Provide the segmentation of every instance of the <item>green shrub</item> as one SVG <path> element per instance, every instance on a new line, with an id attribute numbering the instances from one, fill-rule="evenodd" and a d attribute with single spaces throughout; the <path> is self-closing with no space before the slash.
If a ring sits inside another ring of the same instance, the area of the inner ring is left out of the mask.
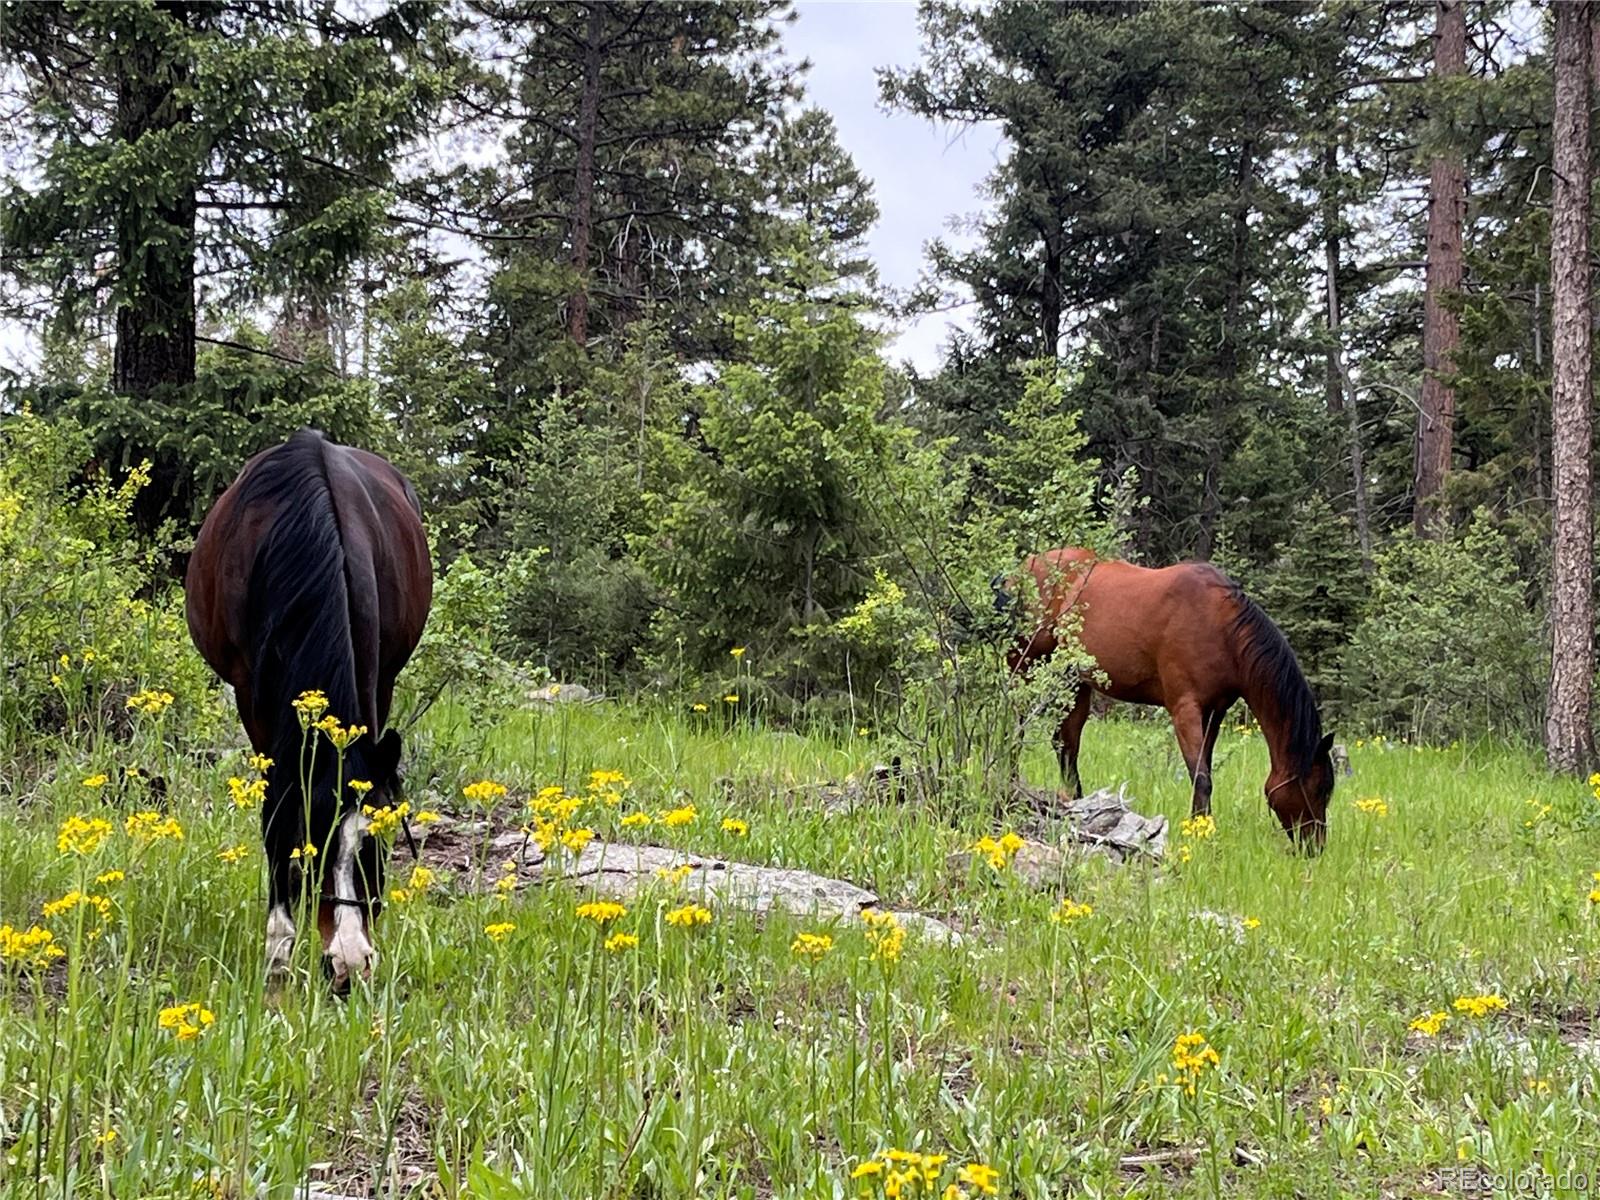
<path id="1" fill-rule="evenodd" d="M 1430 542 L 1403 532 L 1377 559 L 1370 605 L 1352 637 L 1345 667 L 1350 709 L 1369 728 L 1407 731 L 1418 738 L 1432 740 L 1487 734 L 1534 741 L 1540 737 L 1549 655 L 1541 613 L 1518 573 L 1510 541 L 1481 509 L 1470 524 L 1453 537 Z"/>
<path id="2" fill-rule="evenodd" d="M 193 649 L 183 617 L 182 593 L 153 567 L 166 548 L 136 539 L 129 514 L 150 476 L 144 463 L 118 478 L 95 461 L 89 436 L 71 421 L 46 421 L 26 409 L 0 424 L 0 651 L 0 760 L 21 755 L 46 736 L 91 732 L 123 737 L 131 726 L 129 699 L 146 688 L 172 694 L 171 712 L 194 728 L 214 730 L 220 713 L 211 673 Z"/>

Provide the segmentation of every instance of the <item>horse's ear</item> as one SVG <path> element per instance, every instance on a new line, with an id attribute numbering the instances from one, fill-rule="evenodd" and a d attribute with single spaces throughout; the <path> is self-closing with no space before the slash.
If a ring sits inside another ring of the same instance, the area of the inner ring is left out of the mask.
<path id="1" fill-rule="evenodd" d="M 377 740 L 372 758 L 372 770 L 375 777 L 384 780 L 391 780 L 396 777 L 402 749 L 401 739 L 398 732 L 392 729 L 386 732 Z"/>
<path id="2" fill-rule="evenodd" d="M 1334 734 L 1330 732 L 1323 737 L 1319 743 L 1317 752 L 1318 756 L 1326 755 L 1330 752 L 1334 741 Z"/>

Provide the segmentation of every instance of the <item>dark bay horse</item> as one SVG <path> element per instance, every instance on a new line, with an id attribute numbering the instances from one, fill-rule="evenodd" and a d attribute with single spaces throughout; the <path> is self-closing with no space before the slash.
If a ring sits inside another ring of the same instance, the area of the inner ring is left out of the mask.
<path id="1" fill-rule="evenodd" d="M 1098 666 L 1097 678 L 1085 678 L 1055 739 L 1064 784 L 1075 795 L 1082 794 L 1077 765 L 1081 733 L 1090 713 L 1091 689 L 1118 700 L 1167 708 L 1193 785 L 1192 813 L 1210 813 L 1212 754 L 1227 709 L 1242 697 L 1261 726 L 1271 759 L 1265 797 L 1292 840 L 1317 848 L 1323 844 L 1335 776 L 1330 757 L 1332 734 L 1324 736 L 1314 698 L 1287 640 L 1259 606 L 1218 569 L 1206 563 L 1186 563 L 1153 570 L 1099 557 L 1081 548 L 1065 548 L 1033 556 L 1023 565 L 1037 586 L 1037 596 L 1025 620 L 1034 632 L 1022 636 L 1010 653 L 1012 670 L 1022 670 L 1056 651 L 1058 634 L 1081 622 L 1077 638 Z"/>
<path id="2" fill-rule="evenodd" d="M 302 727 L 293 703 L 307 690 L 325 693 L 329 715 L 368 730 L 346 748 L 342 779 L 371 782 L 364 803 L 381 807 L 396 793 L 400 740 L 396 731 L 384 733 L 396 677 L 420 641 L 431 603 L 433 577 L 416 494 L 404 476 L 378 455 L 330 442 L 316 430 L 300 430 L 286 443 L 254 456 L 210 511 L 197 538 L 185 582 L 187 622 L 200 654 L 234 690 L 239 714 L 255 751 L 272 757 L 262 817 L 269 878 L 267 957 L 270 974 L 285 972 L 296 936 L 292 907 L 302 885 L 318 899 L 318 925 L 335 989 L 344 990 L 354 975 L 368 975 L 376 958 L 370 934 L 382 896 L 383 855 L 361 812 L 363 798 L 350 788 L 337 797 L 337 754 L 325 740 L 314 754 L 309 797 L 302 783 Z"/>

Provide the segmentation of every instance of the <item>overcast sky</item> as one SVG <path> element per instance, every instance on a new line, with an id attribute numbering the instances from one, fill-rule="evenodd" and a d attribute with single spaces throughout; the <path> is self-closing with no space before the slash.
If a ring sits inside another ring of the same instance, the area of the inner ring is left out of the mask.
<path id="1" fill-rule="evenodd" d="M 979 186 L 995 165 L 1002 138 L 993 127 L 941 127 L 905 113 L 886 114 L 879 106 L 875 70 L 884 66 L 911 66 L 918 58 L 919 38 L 915 0 L 799 0 L 796 20 L 784 33 L 791 57 L 810 59 L 809 99 L 833 114 L 843 146 L 874 184 L 881 215 L 868 244 L 884 283 L 896 289 L 913 285 L 925 263 L 924 244 L 948 231 L 951 218 L 975 214 L 986 205 Z M 959 311 L 928 316 L 906 327 L 888 351 L 893 359 L 908 359 L 924 370 L 936 366 L 947 329 L 965 318 Z"/>

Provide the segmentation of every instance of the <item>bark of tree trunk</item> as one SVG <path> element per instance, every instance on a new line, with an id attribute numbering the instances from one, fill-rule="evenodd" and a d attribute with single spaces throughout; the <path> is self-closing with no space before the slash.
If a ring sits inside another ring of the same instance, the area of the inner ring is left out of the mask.
<path id="1" fill-rule="evenodd" d="M 1552 665 L 1546 719 L 1546 750 L 1551 770 L 1581 774 L 1595 761 L 1592 721 L 1593 635 L 1593 551 L 1591 306 L 1589 256 L 1591 0 L 1555 4 L 1555 83 L 1552 236 L 1552 440 L 1553 480 Z"/>
<path id="2" fill-rule="evenodd" d="M 195 377 L 195 257 L 196 187 L 192 182 L 173 195 L 148 203 L 130 198 L 116 218 L 117 266 L 122 278 L 137 281 L 131 293 L 117 309 L 112 384 L 117 393 L 143 399 L 164 387 L 192 385 Z M 135 33 L 118 56 L 116 131 L 117 140 L 131 144 L 149 135 L 161 135 L 190 123 L 192 107 L 177 94 L 190 75 L 188 61 L 171 55 L 159 39 Z M 188 5 L 162 2 L 157 9 L 181 25 L 189 24 Z"/>
<path id="3" fill-rule="evenodd" d="M 1040 327 L 1041 341 L 1040 356 L 1053 359 L 1058 355 L 1060 348 L 1060 333 L 1062 309 L 1061 286 L 1061 255 L 1056 236 L 1047 237 L 1043 276 L 1041 280 Z"/>
<path id="4" fill-rule="evenodd" d="M 1423 339 L 1424 374 L 1415 443 L 1413 525 L 1420 536 L 1434 536 L 1442 518 L 1439 495 L 1449 470 L 1453 443 L 1455 351 L 1459 341 L 1459 321 L 1447 298 L 1458 292 L 1462 281 L 1462 235 L 1465 201 L 1465 168 L 1460 153 L 1452 150 L 1433 159 L 1430 177 Z M 1466 36 L 1464 0 L 1437 0 L 1434 76 L 1442 78 L 1464 73 Z"/>
<path id="5" fill-rule="evenodd" d="M 568 298 L 569 335 L 580 346 L 586 345 L 589 332 L 589 275 L 593 226 L 596 148 L 604 19 L 604 4 L 599 0 L 590 0 L 584 50 L 584 73 L 579 104 L 571 256 L 571 264 L 578 278 L 577 290 Z"/>

